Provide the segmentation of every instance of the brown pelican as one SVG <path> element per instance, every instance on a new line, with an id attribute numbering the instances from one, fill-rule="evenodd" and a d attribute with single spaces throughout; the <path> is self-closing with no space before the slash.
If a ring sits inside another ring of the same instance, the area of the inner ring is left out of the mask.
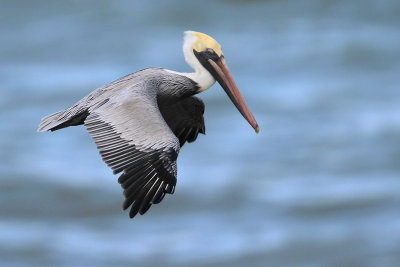
<path id="1" fill-rule="evenodd" d="M 118 180 L 124 191 L 125 200 L 123 204 L 124 210 L 131 206 L 129 215 L 132 219 L 138 212 L 142 215 L 154 204 L 160 203 L 164 197 L 166 193 L 173 194 L 177 180 L 177 166 L 176 162 L 179 151 L 186 141 L 191 142 L 195 141 L 199 133 L 205 134 L 205 128 L 203 116 L 204 110 L 204 102 L 194 95 L 210 88 L 217 80 L 240 112 L 258 134 L 259 127 L 254 117 L 247 106 L 232 77 L 226 63 L 220 46 L 213 38 L 200 32 L 186 31 L 184 35 L 183 51 L 186 62 L 194 69 L 194 73 L 182 73 L 160 68 L 149 68 L 128 75 L 97 89 L 69 108 L 47 116 L 43 118 L 38 129 L 39 133 L 48 130 L 53 131 L 67 127 L 84 124 L 96 144 L 105 163 L 112 169 L 114 174 L 122 173 Z"/>

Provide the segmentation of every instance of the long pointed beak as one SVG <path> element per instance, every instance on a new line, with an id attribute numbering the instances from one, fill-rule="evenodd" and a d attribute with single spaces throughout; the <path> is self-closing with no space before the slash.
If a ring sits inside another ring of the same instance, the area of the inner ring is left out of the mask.
<path id="1" fill-rule="evenodd" d="M 259 134 L 259 128 L 258 124 L 253 115 L 249 109 L 242 96 L 231 74 L 225 61 L 224 56 L 221 56 L 218 60 L 214 61 L 211 59 L 207 59 L 208 62 L 214 70 L 214 78 L 218 81 L 239 111 L 242 115 L 249 123 L 254 129 Z"/>

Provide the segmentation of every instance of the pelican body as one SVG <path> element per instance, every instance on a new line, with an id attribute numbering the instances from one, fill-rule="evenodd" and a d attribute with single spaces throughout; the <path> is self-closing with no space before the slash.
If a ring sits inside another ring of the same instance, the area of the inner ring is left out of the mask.
<path id="1" fill-rule="evenodd" d="M 37 131 L 53 131 L 71 126 L 85 125 L 89 133 L 94 140 L 105 163 L 112 169 L 114 174 L 122 173 L 118 180 L 124 191 L 125 200 L 123 204 L 123 210 L 130 208 L 129 216 L 133 218 L 138 213 L 142 215 L 154 204 L 160 203 L 166 194 L 173 194 L 177 180 L 177 166 L 176 162 L 180 148 L 187 142 L 195 141 L 199 133 L 205 134 L 204 115 L 204 104 L 201 99 L 194 95 L 206 90 L 218 81 L 243 116 L 258 133 L 259 129 L 258 125 L 243 99 L 228 69 L 220 45 L 211 37 L 202 33 L 187 30 L 184 34 L 183 52 L 186 62 L 194 69 L 194 73 L 182 73 L 160 68 L 149 68 L 128 75 L 97 89 L 69 108 L 47 116 L 43 118 Z"/>

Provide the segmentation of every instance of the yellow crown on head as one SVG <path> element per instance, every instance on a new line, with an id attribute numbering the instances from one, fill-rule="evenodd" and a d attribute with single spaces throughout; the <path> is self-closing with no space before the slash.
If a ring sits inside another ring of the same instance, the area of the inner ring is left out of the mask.
<path id="1" fill-rule="evenodd" d="M 200 52 L 204 51 L 209 48 L 213 49 L 215 53 L 219 56 L 223 56 L 222 50 L 220 45 L 216 40 L 209 36 L 205 34 L 200 32 L 190 31 L 186 31 L 185 34 L 187 39 L 189 36 L 193 38 L 194 36 L 197 40 L 193 43 L 191 48 L 196 50 L 196 51 Z"/>

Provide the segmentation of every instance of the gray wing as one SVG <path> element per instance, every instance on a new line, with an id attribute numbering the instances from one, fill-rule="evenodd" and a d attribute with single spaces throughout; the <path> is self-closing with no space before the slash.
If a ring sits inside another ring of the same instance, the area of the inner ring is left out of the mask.
<path id="1" fill-rule="evenodd" d="M 205 127 L 203 115 L 204 113 L 204 103 L 200 98 L 193 96 L 182 99 L 179 101 L 172 104 L 159 101 L 158 104 L 162 115 L 168 125 L 175 135 L 179 140 L 181 148 L 185 143 L 186 141 L 191 142 L 195 141 L 199 133 L 205 134 Z"/>
<path id="2" fill-rule="evenodd" d="M 176 183 L 177 170 L 176 161 L 179 151 L 179 141 L 169 128 L 159 111 L 157 104 L 155 91 L 143 83 L 122 92 L 97 109 L 91 111 L 84 123 L 89 133 L 94 140 L 104 161 L 113 170 L 115 174 L 123 172 L 118 181 L 124 190 L 125 201 L 123 205 L 124 210 L 131 206 L 129 215 L 132 219 L 137 213 L 144 214 L 152 204 L 160 203 L 166 193 L 173 194 Z"/>
<path id="3" fill-rule="evenodd" d="M 145 94 L 152 93 L 151 95 L 155 97 L 157 89 L 156 83 L 159 83 L 158 78 L 166 73 L 162 69 L 154 68 L 149 68 L 125 76 L 99 88 L 89 94 L 72 106 L 66 109 L 49 115 L 43 118 L 38 128 L 38 132 L 41 132 L 49 130 L 53 131 L 67 127 L 83 124 L 87 116 L 94 110 L 105 104 L 113 97 L 123 94 L 129 88 Z M 144 86 L 143 81 L 148 81 L 148 84 L 153 83 L 153 86 Z"/>

